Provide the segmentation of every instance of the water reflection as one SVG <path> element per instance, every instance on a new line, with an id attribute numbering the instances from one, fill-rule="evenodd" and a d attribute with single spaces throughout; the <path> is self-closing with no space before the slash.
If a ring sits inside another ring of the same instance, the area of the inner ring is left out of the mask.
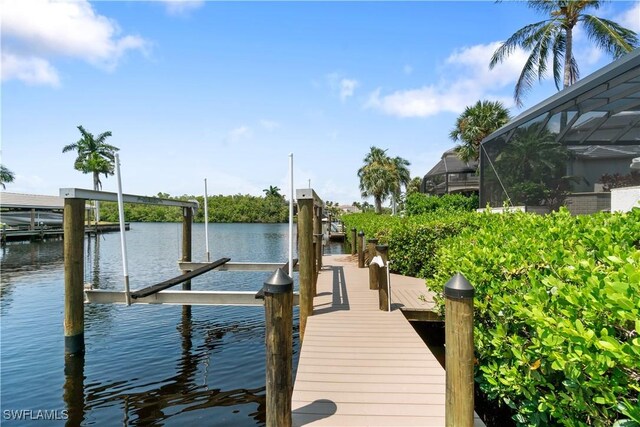
<path id="1" fill-rule="evenodd" d="M 84 411 L 85 407 L 84 394 L 84 371 L 85 363 L 84 354 L 78 354 L 76 355 L 65 355 L 64 376 L 65 379 L 63 391 L 63 397 L 68 417 L 66 423 L 67 426 L 80 426 L 84 418 Z"/>
<path id="2" fill-rule="evenodd" d="M 35 281 L 36 277 L 43 274 L 53 276 L 63 271 L 63 242 L 59 240 L 47 240 L 29 243 L 21 242 L 8 243 L 0 248 L 0 289 L 0 314 L 5 314 L 12 306 L 12 295 L 15 290 L 15 286 L 23 281 L 30 282 Z"/>
<path id="3" fill-rule="evenodd" d="M 46 241 L 27 244 L 8 244 L 1 252 L 2 273 L 0 308 L 2 333 L 1 410 L 26 408 L 67 409 L 67 425 L 243 425 L 252 426 L 265 424 L 264 312 L 261 308 L 195 306 L 188 308 L 166 306 L 93 304 L 85 306 L 85 339 L 88 347 L 84 357 L 64 357 L 62 322 L 64 289 L 63 241 Z M 134 290 L 176 275 L 180 249 L 179 228 L 174 224 L 134 224 L 127 234 L 130 273 Z M 287 246 L 287 224 L 254 225 L 237 224 L 214 224 L 212 259 L 229 256 L 236 261 L 285 262 Z M 122 269 L 118 234 L 105 234 L 85 240 L 84 263 L 84 280 L 101 289 L 122 289 Z M 269 274 L 265 272 L 213 272 L 193 280 L 193 289 L 257 290 Z M 294 367 L 299 354 L 298 310 L 294 308 Z M 196 225 L 194 235 L 194 259 L 198 259 L 199 235 L 205 229 Z"/>
<path id="4" fill-rule="evenodd" d="M 224 407 L 244 407 L 248 405 L 254 409 L 242 411 L 252 420 L 247 425 L 265 425 L 265 387 L 243 388 L 224 390 L 217 388 L 211 390 L 207 384 L 206 374 L 211 364 L 210 358 L 216 348 L 222 345 L 226 334 L 250 334 L 255 340 L 256 326 L 255 322 L 248 323 L 234 322 L 230 323 L 205 321 L 201 322 L 194 322 L 190 313 L 183 313 L 180 322 L 177 326 L 181 339 L 181 354 L 175 365 L 176 375 L 158 381 L 142 384 L 123 381 L 111 382 L 107 384 L 88 384 L 85 391 L 84 356 L 66 356 L 64 371 L 65 376 L 64 393 L 64 401 L 69 417 L 66 425 L 72 426 L 79 425 L 85 420 L 85 414 L 100 407 L 115 406 L 122 408 L 124 425 L 162 426 L 170 418 L 193 411 L 209 408 Z M 193 337 L 201 333 L 204 335 L 204 344 L 194 348 Z M 200 365 L 205 368 L 204 381 L 199 385 L 197 379 Z M 223 418 L 219 420 L 222 426 L 229 423 Z M 216 420 L 212 419 L 210 425 L 215 425 Z M 125 391 L 129 387 L 136 391 Z M 233 413 L 241 413 L 238 408 Z M 262 333 L 260 343 L 264 340 Z M 224 369 L 224 365 L 217 368 Z"/>
<path id="5" fill-rule="evenodd" d="M 22 242 L 9 243 L 0 249 L 0 263 L 2 270 L 2 282 L 10 281 L 13 278 L 17 278 L 29 273 L 47 268 L 63 268 L 63 241 L 59 240 L 46 240 L 28 243 Z"/>

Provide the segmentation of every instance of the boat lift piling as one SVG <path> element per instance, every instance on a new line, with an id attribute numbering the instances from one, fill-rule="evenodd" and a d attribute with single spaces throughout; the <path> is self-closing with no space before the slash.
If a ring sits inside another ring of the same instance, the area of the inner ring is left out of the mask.
<path id="1" fill-rule="evenodd" d="M 84 353 L 84 303 L 127 304 L 175 304 L 189 310 L 191 305 L 223 305 L 264 306 L 267 343 L 267 426 L 291 426 L 292 364 L 292 305 L 300 305 L 300 339 L 303 340 L 306 318 L 313 312 L 314 282 L 314 266 L 320 270 L 322 264 L 313 249 L 314 220 L 319 224 L 323 203 L 312 189 L 297 190 L 300 264 L 300 294 L 292 293 L 293 278 L 285 272 L 294 272 L 299 262 L 290 255 L 288 263 L 269 263 L 231 262 L 229 258 L 222 258 L 213 262 L 191 262 L 191 246 L 193 210 L 198 207 L 197 202 L 164 199 L 115 193 L 72 188 L 60 189 L 60 196 L 64 198 L 64 234 L 65 302 L 64 318 L 65 360 Z M 125 285 L 125 291 L 117 291 L 85 288 L 83 279 L 84 275 L 83 255 L 84 245 L 84 209 L 86 200 L 115 201 L 177 207 L 183 209 L 182 255 L 178 266 L 182 274 L 163 282 L 130 292 Z M 224 271 L 275 271 L 259 292 L 190 291 L 190 279 L 213 270 Z M 167 290 L 180 283 L 184 284 L 182 290 Z"/>

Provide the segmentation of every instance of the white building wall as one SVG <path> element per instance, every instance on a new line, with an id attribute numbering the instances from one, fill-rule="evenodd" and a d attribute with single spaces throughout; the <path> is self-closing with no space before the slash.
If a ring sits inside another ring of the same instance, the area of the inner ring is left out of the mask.
<path id="1" fill-rule="evenodd" d="M 628 187 L 611 189 L 611 211 L 613 212 L 617 211 L 626 212 L 630 211 L 634 207 L 640 208 L 640 185 L 635 187 Z"/>

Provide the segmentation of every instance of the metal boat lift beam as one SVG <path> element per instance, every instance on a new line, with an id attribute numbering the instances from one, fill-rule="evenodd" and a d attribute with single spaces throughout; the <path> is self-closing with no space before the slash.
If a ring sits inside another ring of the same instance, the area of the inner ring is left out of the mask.
<path id="1" fill-rule="evenodd" d="M 228 262 L 223 265 L 215 268 L 214 271 L 273 271 L 278 268 L 282 268 L 286 271 L 288 268 L 288 263 L 283 265 L 282 263 L 270 262 L 264 262 L 260 263 L 252 262 Z M 178 265 L 180 270 L 186 271 L 195 270 L 209 264 L 205 262 L 179 262 Z M 294 271 L 298 271 L 297 259 L 294 259 Z"/>
<path id="2" fill-rule="evenodd" d="M 264 300 L 256 299 L 256 291 L 214 291 L 174 290 L 166 290 L 145 297 L 132 300 L 132 305 L 141 304 L 193 305 L 216 305 L 239 306 L 264 306 Z M 126 304 L 126 297 L 125 292 L 121 291 L 99 290 L 85 290 L 85 303 L 108 304 Z M 294 305 L 298 305 L 299 298 L 298 293 L 294 293 Z"/>

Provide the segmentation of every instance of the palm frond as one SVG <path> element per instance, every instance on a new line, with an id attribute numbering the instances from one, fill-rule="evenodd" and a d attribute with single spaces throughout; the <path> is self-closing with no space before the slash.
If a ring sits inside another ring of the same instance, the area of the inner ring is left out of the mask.
<path id="1" fill-rule="evenodd" d="M 553 72 L 554 82 L 557 89 L 560 90 L 563 78 L 563 67 L 564 53 L 566 49 L 566 38 L 561 31 L 557 36 L 554 41 L 552 52 L 553 58 Z"/>
<path id="2" fill-rule="evenodd" d="M 541 26 L 544 26 L 549 20 L 545 20 L 532 24 L 530 24 L 517 31 L 502 44 L 493 54 L 489 66 L 492 70 L 497 64 L 502 62 L 519 47 L 525 47 L 524 43 L 530 39 L 531 35 L 535 34 Z"/>
<path id="3" fill-rule="evenodd" d="M 615 58 L 617 58 L 629 52 L 638 46 L 638 38 L 635 32 L 620 25 L 612 21 L 591 15 L 582 15 L 580 18 L 589 39 L 595 43 L 599 47 L 604 50 Z"/>

